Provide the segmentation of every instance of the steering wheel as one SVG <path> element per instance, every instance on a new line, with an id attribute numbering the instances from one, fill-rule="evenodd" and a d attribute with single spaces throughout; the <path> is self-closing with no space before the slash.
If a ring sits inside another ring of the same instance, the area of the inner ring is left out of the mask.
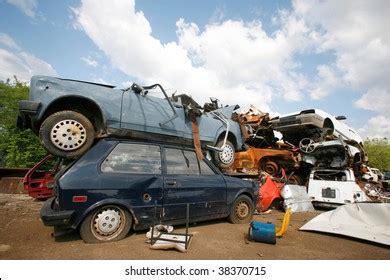
<path id="1" fill-rule="evenodd" d="M 303 138 L 299 143 L 299 147 L 302 152 L 307 153 L 312 153 L 315 149 L 316 148 L 314 140 L 313 140 L 310 138 Z"/>

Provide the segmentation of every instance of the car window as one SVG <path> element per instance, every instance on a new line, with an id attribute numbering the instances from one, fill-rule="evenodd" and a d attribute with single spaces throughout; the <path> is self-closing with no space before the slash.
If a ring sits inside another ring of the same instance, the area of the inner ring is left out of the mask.
<path id="1" fill-rule="evenodd" d="M 173 149 L 167 148 L 165 151 L 167 171 L 167 174 L 171 174 L 194 175 L 200 175 L 198 161 L 195 152 L 191 151 L 187 151 L 178 149 Z"/>
<path id="2" fill-rule="evenodd" d="M 161 174 L 161 161 L 160 148 L 159 146 L 138 144 L 131 144 L 119 143 L 104 161 L 101 166 L 102 172 L 128 173 L 147 174 Z"/>
<path id="3" fill-rule="evenodd" d="M 315 181 L 316 180 L 335 181 L 347 181 L 347 177 L 345 173 L 344 172 L 330 171 L 317 171 L 319 172 L 315 172 L 313 177 Z"/>
<path id="4" fill-rule="evenodd" d="M 215 172 L 202 160 L 199 161 L 201 173 L 203 175 L 215 175 Z"/>

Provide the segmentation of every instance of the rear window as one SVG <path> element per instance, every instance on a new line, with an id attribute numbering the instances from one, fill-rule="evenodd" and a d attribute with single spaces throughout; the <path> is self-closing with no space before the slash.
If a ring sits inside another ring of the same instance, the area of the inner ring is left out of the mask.
<path id="1" fill-rule="evenodd" d="M 331 171 L 317 171 L 319 172 L 314 172 L 314 174 L 313 179 L 316 180 L 335 181 L 347 181 L 347 176 L 345 172 Z"/>
<path id="2" fill-rule="evenodd" d="M 101 166 L 102 172 L 124 173 L 143 174 L 161 174 L 161 160 L 160 147 L 155 145 L 133 144 L 119 143 L 104 161 Z"/>

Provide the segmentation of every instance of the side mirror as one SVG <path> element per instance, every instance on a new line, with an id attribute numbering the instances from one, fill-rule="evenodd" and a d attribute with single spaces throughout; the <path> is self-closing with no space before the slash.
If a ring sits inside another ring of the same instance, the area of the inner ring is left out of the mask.
<path id="1" fill-rule="evenodd" d="M 338 116 L 337 115 L 336 120 L 340 120 L 338 121 L 342 120 L 346 120 L 346 117 L 344 116 Z"/>

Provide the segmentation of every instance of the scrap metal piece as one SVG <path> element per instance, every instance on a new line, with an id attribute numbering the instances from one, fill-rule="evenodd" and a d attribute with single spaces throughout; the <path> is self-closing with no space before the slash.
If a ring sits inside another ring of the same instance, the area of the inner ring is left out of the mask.
<path id="1" fill-rule="evenodd" d="M 294 185 L 285 185 L 281 190 L 281 196 L 283 197 L 284 201 L 284 205 L 285 209 L 290 209 L 293 213 L 299 212 L 311 211 L 315 210 L 311 202 L 312 200 L 309 196 L 306 189 L 306 186 Z"/>
<path id="2" fill-rule="evenodd" d="M 276 237 L 283 237 L 284 235 L 287 231 L 289 225 L 290 219 L 292 213 L 292 209 L 288 207 L 284 215 L 281 227 L 276 227 L 276 234 L 275 232 Z"/>
<path id="3" fill-rule="evenodd" d="M 193 138 L 193 142 L 198 160 L 203 160 L 204 158 L 204 156 L 202 152 L 201 143 L 199 133 L 199 128 L 196 117 L 196 113 L 191 110 L 190 113 L 190 117 L 192 126 Z"/>
<path id="4" fill-rule="evenodd" d="M 224 116 L 222 112 L 217 112 L 213 111 L 209 113 L 214 116 L 214 118 L 218 119 L 223 123 L 226 128 L 224 139 L 223 143 L 221 147 L 217 147 L 209 145 L 207 145 L 207 148 L 218 152 L 222 152 L 224 150 L 228 136 L 230 128 L 230 124 L 228 119 Z"/>
<path id="5" fill-rule="evenodd" d="M 280 183 L 273 180 L 271 176 L 267 176 L 264 184 L 260 187 L 259 192 L 259 199 L 257 203 L 256 208 L 259 212 L 263 212 L 267 210 L 270 207 L 274 200 L 279 199 L 281 198 L 280 193 L 280 189 L 284 184 L 285 183 Z"/>
<path id="6" fill-rule="evenodd" d="M 237 171 L 242 173 L 245 169 L 246 174 L 247 173 L 259 175 L 262 170 L 273 176 L 277 176 L 282 167 L 288 171 L 295 170 L 299 168 L 301 159 L 300 152 L 296 149 L 291 149 L 287 146 L 280 143 L 280 148 L 256 148 L 252 147 L 244 151 L 235 153 L 235 160 L 232 168 Z"/>
<path id="7" fill-rule="evenodd" d="M 300 228 L 300 230 L 307 231 L 325 232 L 357 238 L 386 245 L 390 245 L 390 204 L 386 203 L 358 203 L 356 204 L 349 204 L 341 206 L 332 211 L 326 212 L 317 216 Z"/>
<path id="8" fill-rule="evenodd" d="M 239 113 L 234 113 L 232 117 L 233 120 L 239 123 L 241 131 L 241 133 L 245 143 L 251 146 L 259 148 L 262 147 L 267 147 L 271 146 L 275 143 L 277 139 L 275 137 L 273 130 L 270 126 L 269 122 L 270 118 L 268 113 L 264 113 L 259 110 L 251 105 L 250 109 Z"/>

